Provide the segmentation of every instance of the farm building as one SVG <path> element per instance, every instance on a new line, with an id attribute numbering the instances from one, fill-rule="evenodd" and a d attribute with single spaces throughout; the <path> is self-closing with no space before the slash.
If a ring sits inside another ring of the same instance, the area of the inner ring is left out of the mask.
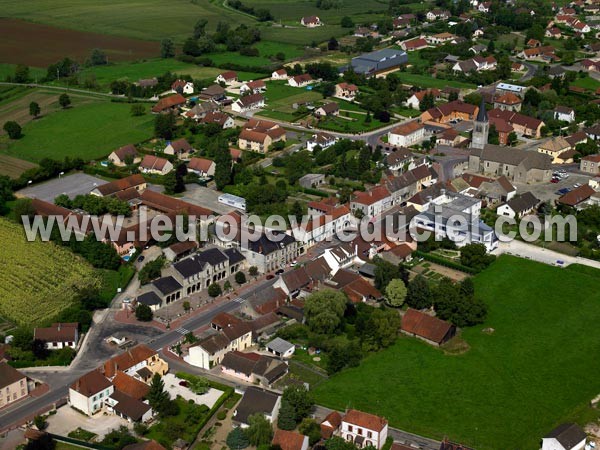
<path id="1" fill-rule="evenodd" d="M 401 331 L 406 334 L 414 336 L 427 342 L 433 345 L 438 346 L 443 344 L 456 335 L 456 327 L 450 323 L 411 308 L 409 308 L 402 318 Z"/>

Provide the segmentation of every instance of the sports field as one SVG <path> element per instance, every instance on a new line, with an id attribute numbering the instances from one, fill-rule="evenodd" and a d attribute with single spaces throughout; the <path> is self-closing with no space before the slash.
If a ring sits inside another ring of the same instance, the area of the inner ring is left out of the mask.
<path id="1" fill-rule="evenodd" d="M 155 42 L 112 36 L 87 31 L 77 31 L 59 28 L 52 26 L 5 18 L 0 18 L 0 30 L 2 30 L 2 39 L 0 39 L 0 61 L 6 61 L 16 64 L 23 64 L 36 67 L 45 67 L 62 59 L 67 56 L 81 62 L 88 58 L 93 48 L 101 48 L 111 61 L 135 60 L 140 58 L 155 57 L 159 55 L 159 44 Z"/>
<path id="2" fill-rule="evenodd" d="M 128 143 L 136 143 L 152 137 L 154 117 L 149 114 L 135 118 L 130 114 L 131 105 L 124 103 L 115 103 L 100 100 L 89 103 L 77 103 L 74 99 L 72 108 L 56 112 L 26 124 L 23 130 L 24 136 L 18 140 L 9 140 L 7 136 L 0 136 L 0 153 L 34 162 L 46 157 L 62 160 L 65 156 L 80 157 L 86 160 L 101 158 L 107 155 L 113 150 Z"/>
<path id="3" fill-rule="evenodd" d="M 452 356 L 413 338 L 401 337 L 393 347 L 365 359 L 359 367 L 346 370 L 318 386 L 314 392 L 318 403 L 343 410 L 352 407 L 386 416 L 392 426 L 439 439 L 445 436 L 478 449 L 538 449 L 540 438 L 557 425 L 566 421 L 575 421 L 582 425 L 598 416 L 598 411 L 589 408 L 589 401 L 600 393 L 600 361 L 597 357 L 600 352 L 600 293 L 597 288 L 600 277 L 600 271 L 584 267 L 557 268 L 509 256 L 501 256 L 490 268 L 475 277 L 477 295 L 487 303 L 490 312 L 485 324 L 462 331 L 462 337 L 471 347 L 465 354 Z"/>

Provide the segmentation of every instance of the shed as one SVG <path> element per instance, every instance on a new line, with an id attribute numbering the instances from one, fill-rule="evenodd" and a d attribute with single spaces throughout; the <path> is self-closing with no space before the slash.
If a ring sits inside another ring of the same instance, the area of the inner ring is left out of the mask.
<path id="1" fill-rule="evenodd" d="M 277 337 L 266 345 L 267 351 L 279 357 L 288 358 L 292 356 L 295 350 L 295 345 L 278 337 Z"/>

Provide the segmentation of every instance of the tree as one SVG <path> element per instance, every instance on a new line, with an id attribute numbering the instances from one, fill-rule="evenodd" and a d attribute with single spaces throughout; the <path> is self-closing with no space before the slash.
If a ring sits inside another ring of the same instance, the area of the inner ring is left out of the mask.
<path id="1" fill-rule="evenodd" d="M 273 430 L 271 422 L 261 413 L 252 414 L 248 419 L 248 426 L 245 431 L 245 433 L 251 445 L 257 446 L 270 444 L 273 436 Z"/>
<path id="2" fill-rule="evenodd" d="M 518 138 L 517 134 L 513 131 L 514 132 L 509 133 L 507 140 L 507 144 L 510 146 L 515 146 L 518 142 Z"/>
<path id="3" fill-rule="evenodd" d="M 19 198 L 15 203 L 12 209 L 12 219 L 20 223 L 23 223 L 24 217 L 29 217 L 30 224 L 36 213 L 35 209 L 32 205 L 31 199 L 27 198 Z"/>
<path id="4" fill-rule="evenodd" d="M 191 305 L 189 301 L 184 301 L 182 305 L 183 308 L 185 312 L 189 312 L 190 308 L 191 310 Z"/>
<path id="5" fill-rule="evenodd" d="M 9 138 L 14 140 L 18 139 L 22 137 L 22 131 L 21 127 L 17 122 L 13 121 L 6 121 L 3 127 L 4 131 L 8 134 Z"/>
<path id="6" fill-rule="evenodd" d="M 375 286 L 379 291 L 384 291 L 391 280 L 399 278 L 406 282 L 408 281 L 408 274 L 405 269 L 401 269 L 399 266 L 377 257 L 374 262 L 376 266 L 374 275 L 375 277 Z"/>
<path id="7" fill-rule="evenodd" d="M 15 67 L 15 70 L 13 80 L 16 83 L 26 83 L 30 80 L 29 71 L 29 67 L 25 65 L 20 64 Z"/>
<path id="8" fill-rule="evenodd" d="M 408 283 L 407 289 L 406 304 L 412 308 L 417 309 L 424 309 L 430 307 L 432 304 L 432 295 L 427 281 L 425 277 L 419 274 L 412 280 Z"/>
<path id="9" fill-rule="evenodd" d="M 182 48 L 183 53 L 187 55 L 194 56 L 200 56 L 201 54 L 200 48 L 199 48 L 198 44 L 197 39 L 191 37 L 187 39 L 186 40 Z"/>
<path id="10" fill-rule="evenodd" d="M 39 339 L 35 339 L 32 344 L 32 349 L 34 356 L 38 359 L 42 360 L 47 358 L 49 354 L 49 351 L 46 347 L 46 342 Z"/>
<path id="11" fill-rule="evenodd" d="M 68 94 L 66 93 L 64 93 L 59 96 L 59 103 L 62 108 L 65 109 L 71 104 L 71 100 Z"/>
<path id="12" fill-rule="evenodd" d="M 49 433 L 44 432 L 39 438 L 30 440 L 28 442 L 23 448 L 23 450 L 54 450 L 56 447 L 56 442 Z"/>
<path id="13" fill-rule="evenodd" d="M 231 281 L 227 280 L 224 282 L 223 289 L 226 293 L 227 291 L 231 290 L 232 287 L 230 282 Z"/>
<path id="14" fill-rule="evenodd" d="M 394 307 L 400 307 L 404 304 L 407 294 L 407 290 L 406 286 L 402 280 L 398 279 L 392 279 L 388 284 L 385 291 L 386 295 L 386 299 L 388 304 Z"/>
<path id="15" fill-rule="evenodd" d="M 339 436 L 333 436 L 325 442 L 325 446 L 327 450 L 356 450 L 357 447 L 351 442 L 347 441 Z"/>
<path id="16" fill-rule="evenodd" d="M 175 48 L 174 44 L 172 40 L 168 38 L 161 40 L 160 47 L 160 54 L 161 58 L 171 58 L 175 56 Z"/>
<path id="17" fill-rule="evenodd" d="M 176 128 L 176 119 L 173 113 L 168 113 L 166 114 L 160 114 L 156 115 L 155 120 L 154 127 L 155 135 L 158 137 L 169 140 L 172 139 Z"/>
<path id="18" fill-rule="evenodd" d="M 289 403 L 294 413 L 294 417 L 295 423 L 299 423 L 303 419 L 310 415 L 314 406 L 314 400 L 306 388 L 302 385 L 293 385 L 285 388 L 282 397 L 282 406 L 284 401 Z"/>
<path id="19" fill-rule="evenodd" d="M 249 446 L 249 441 L 241 427 L 237 426 L 227 435 L 226 442 L 227 446 L 232 450 L 240 450 L 244 449 Z"/>
<path id="20" fill-rule="evenodd" d="M 153 320 L 153 314 L 152 310 L 149 306 L 142 303 L 141 303 L 139 304 L 138 304 L 135 310 L 135 315 L 138 321 L 149 322 Z"/>
<path id="21" fill-rule="evenodd" d="M 31 102 L 29 106 L 29 114 L 34 118 L 38 118 L 36 117 L 40 115 L 41 109 L 38 103 L 36 102 Z"/>
<path id="22" fill-rule="evenodd" d="M 155 373 L 151 381 L 150 387 L 148 393 L 146 397 L 151 407 L 160 414 L 165 408 L 166 404 L 170 402 L 170 395 L 165 389 L 164 383 L 161 377 L 158 373 Z"/>
<path id="23" fill-rule="evenodd" d="M 278 414 L 277 425 L 279 429 L 291 431 L 295 429 L 296 425 L 295 415 L 295 411 L 292 405 L 286 400 L 282 400 L 280 410 Z"/>
<path id="24" fill-rule="evenodd" d="M 309 445 L 312 446 L 316 444 L 321 438 L 321 432 L 319 424 L 313 419 L 309 418 L 304 418 L 299 426 L 299 432 L 304 435 L 309 437 Z"/>
<path id="25" fill-rule="evenodd" d="M 138 272 L 138 278 L 141 285 L 144 285 L 155 279 L 160 277 L 162 268 L 164 267 L 166 260 L 164 256 L 160 256 L 154 260 L 146 263 Z"/>
<path id="26" fill-rule="evenodd" d="M 299 201 L 296 200 L 292 205 L 291 207 L 290 214 L 293 215 L 298 223 L 301 223 L 302 218 L 304 214 L 304 210 L 302 206 Z"/>
<path id="27" fill-rule="evenodd" d="M 90 57 L 88 61 L 88 65 L 93 66 L 105 65 L 109 62 L 108 61 L 106 54 L 100 49 L 96 48 L 92 50 Z"/>
<path id="28" fill-rule="evenodd" d="M 45 417 L 40 415 L 34 417 L 34 424 L 39 431 L 44 431 L 48 426 L 48 424 Z"/>
<path id="29" fill-rule="evenodd" d="M 212 283 L 208 288 L 208 292 L 209 296 L 214 298 L 217 297 L 222 294 L 222 290 L 221 286 L 217 283 Z"/>
<path id="30" fill-rule="evenodd" d="M 306 299 L 304 310 L 308 326 L 313 330 L 326 334 L 332 334 L 340 325 L 346 306 L 347 301 L 344 293 L 329 289 L 325 289 L 313 293 Z"/>
<path id="31" fill-rule="evenodd" d="M 141 116 L 145 114 L 145 106 L 141 103 L 133 103 L 131 107 L 131 115 L 134 116 Z"/>
<path id="32" fill-rule="evenodd" d="M 238 271 L 235 275 L 235 279 L 236 283 L 241 284 L 239 285 L 246 283 L 247 280 L 245 275 L 242 271 Z"/>
<path id="33" fill-rule="evenodd" d="M 331 51 L 338 50 L 339 46 L 338 40 L 334 38 L 336 37 L 331 37 L 329 41 L 328 42 L 328 50 L 333 50 Z"/>
<path id="34" fill-rule="evenodd" d="M 231 153 L 227 144 L 227 142 L 220 140 L 215 151 L 215 165 L 216 163 L 214 179 L 218 190 L 222 190 L 231 182 L 232 168 L 232 162 Z"/>
<path id="35" fill-rule="evenodd" d="M 193 31 L 193 37 L 194 39 L 198 39 L 206 34 L 206 25 L 208 24 L 208 20 L 204 18 L 201 18 L 195 23 Z"/>
<path id="36" fill-rule="evenodd" d="M 496 258 L 492 255 L 487 254 L 486 247 L 482 244 L 474 243 L 463 246 L 460 250 L 460 259 L 462 265 L 469 267 L 478 271 L 482 270 L 489 266 Z"/>
<path id="37" fill-rule="evenodd" d="M 351 17 L 347 16 L 345 16 L 341 18 L 340 25 L 344 28 L 354 28 L 354 23 Z"/>
<path id="38" fill-rule="evenodd" d="M 254 276 L 254 277 L 258 275 L 258 268 L 255 266 L 250 266 L 248 271 L 250 276 Z"/>

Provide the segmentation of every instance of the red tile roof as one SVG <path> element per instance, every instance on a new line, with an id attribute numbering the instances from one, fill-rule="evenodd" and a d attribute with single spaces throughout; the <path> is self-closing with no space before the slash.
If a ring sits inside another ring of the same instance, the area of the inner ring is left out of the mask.
<path id="1" fill-rule="evenodd" d="M 204 158 L 192 157 L 187 165 L 189 169 L 202 172 L 207 173 L 214 164 L 214 161 Z"/>
<path id="2" fill-rule="evenodd" d="M 167 159 L 159 157 L 152 155 L 145 155 L 143 159 L 140 164 L 140 168 L 148 170 L 155 170 L 162 171 L 169 162 Z"/>
<path id="3" fill-rule="evenodd" d="M 577 188 L 558 198 L 557 202 L 565 205 L 574 207 L 575 206 L 590 198 L 595 192 L 595 190 L 587 184 L 585 184 Z"/>
<path id="4" fill-rule="evenodd" d="M 445 337 L 454 325 L 447 322 L 414 309 L 409 308 L 402 318 L 401 327 L 402 331 L 418 336 L 439 344 L 443 341 Z"/>
<path id="5" fill-rule="evenodd" d="M 363 412 L 357 410 L 351 409 L 345 415 L 343 419 L 344 422 L 359 426 L 373 431 L 379 432 L 388 424 L 387 420 L 375 415 Z"/>
<path id="6" fill-rule="evenodd" d="M 116 389 L 138 400 L 142 399 L 147 395 L 149 390 L 149 386 L 143 382 L 132 377 L 128 375 L 121 371 L 117 371 L 117 375 L 113 378 L 112 382 Z"/>
<path id="7" fill-rule="evenodd" d="M 104 372 L 105 376 L 111 378 L 116 375 L 117 371 L 122 370 L 126 370 L 143 361 L 148 359 L 157 354 L 157 352 L 143 344 L 139 344 L 125 352 L 114 357 L 105 362 L 104 367 Z"/>
<path id="8" fill-rule="evenodd" d="M 87 397 L 92 396 L 105 389 L 109 388 L 111 384 L 107 378 L 97 369 L 94 369 L 81 377 L 73 383 L 71 384 L 70 388 Z"/>
<path id="9" fill-rule="evenodd" d="M 34 328 L 34 339 L 38 339 L 47 342 L 75 342 L 78 330 L 78 323 L 54 323 L 51 327 L 43 328 Z"/>
<path id="10" fill-rule="evenodd" d="M 406 136 L 416 132 L 424 128 L 424 126 L 419 122 L 415 120 L 415 121 L 408 122 L 399 126 L 394 128 L 391 133 L 398 135 Z"/>
<path id="11" fill-rule="evenodd" d="M 105 196 L 114 194 L 117 192 L 137 187 L 146 183 L 146 182 L 141 174 L 136 174 L 120 179 L 98 186 L 97 189 L 101 194 Z"/>
<path id="12" fill-rule="evenodd" d="M 273 445 L 279 445 L 282 450 L 301 450 L 303 446 L 305 439 L 309 439 L 307 437 L 299 433 L 293 431 L 289 431 L 278 429 L 275 433 L 272 442 Z"/>
<path id="13" fill-rule="evenodd" d="M 370 205 L 382 200 L 390 196 L 390 192 L 388 190 L 385 186 L 376 186 L 365 192 L 359 191 L 355 191 L 353 202 L 358 203 L 364 205 Z"/>
<path id="14" fill-rule="evenodd" d="M 184 105 L 186 102 L 186 98 L 179 94 L 176 94 L 171 96 L 165 97 L 159 100 L 156 105 L 152 108 L 152 112 L 157 113 L 176 107 Z"/>

